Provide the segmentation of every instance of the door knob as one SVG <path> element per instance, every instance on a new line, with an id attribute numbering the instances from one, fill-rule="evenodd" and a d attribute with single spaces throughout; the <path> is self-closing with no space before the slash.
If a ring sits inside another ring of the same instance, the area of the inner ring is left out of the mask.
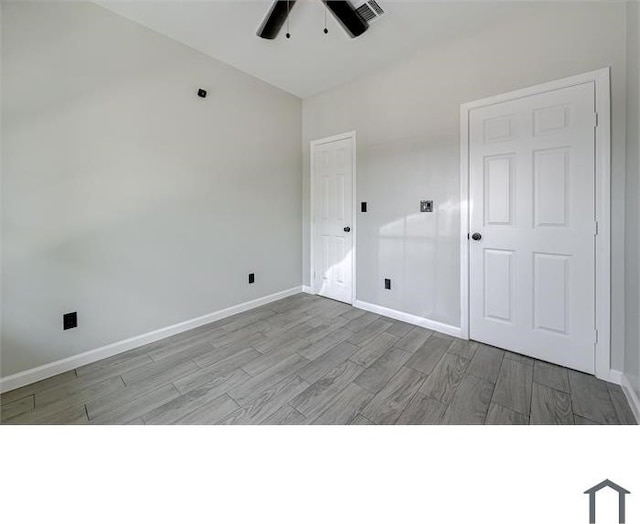
<path id="1" fill-rule="evenodd" d="M 348 226 L 347 226 L 343 228 L 344 232 L 345 232 L 349 233 L 351 230 L 352 229 Z"/>
<path id="2" fill-rule="evenodd" d="M 476 232 L 477 233 L 472 234 L 472 236 L 471 238 L 476 241 L 477 241 L 481 240 L 482 236 L 481 234 Z"/>

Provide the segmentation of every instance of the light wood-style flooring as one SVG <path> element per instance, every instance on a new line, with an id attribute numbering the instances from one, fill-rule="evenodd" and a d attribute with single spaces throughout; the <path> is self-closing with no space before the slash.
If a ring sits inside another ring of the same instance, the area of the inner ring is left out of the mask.
<path id="1" fill-rule="evenodd" d="M 464 341 L 374 314 L 328 299 L 300 294 L 77 369 L 1 395 L 0 410 L 2 424 L 542 424 L 635 424 L 634 419 L 621 388 L 590 376 L 479 343 Z"/>

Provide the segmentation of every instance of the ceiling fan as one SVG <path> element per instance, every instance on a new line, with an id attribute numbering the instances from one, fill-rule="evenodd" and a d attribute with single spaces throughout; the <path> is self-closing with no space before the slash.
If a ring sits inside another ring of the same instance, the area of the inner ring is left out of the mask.
<path id="1" fill-rule="evenodd" d="M 349 0 L 321 0 L 342 26 L 347 33 L 352 38 L 358 37 L 368 29 L 369 25 L 367 21 L 359 14 Z M 258 30 L 257 35 L 264 39 L 275 39 L 285 22 L 296 0 L 276 0 L 273 4 L 269 12 Z"/>

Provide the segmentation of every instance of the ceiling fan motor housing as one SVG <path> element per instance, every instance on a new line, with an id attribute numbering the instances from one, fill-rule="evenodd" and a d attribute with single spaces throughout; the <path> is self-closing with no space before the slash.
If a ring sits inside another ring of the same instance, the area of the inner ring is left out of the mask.
<path id="1" fill-rule="evenodd" d="M 365 19 L 353 6 L 348 0 L 321 0 L 351 38 L 359 37 L 368 29 L 369 25 Z M 272 5 L 270 10 L 258 30 L 257 35 L 262 38 L 272 40 L 276 38 L 295 4 L 297 0 L 276 0 Z M 287 32 L 285 37 L 290 38 L 291 34 Z M 326 35 L 329 29 L 324 29 Z"/>

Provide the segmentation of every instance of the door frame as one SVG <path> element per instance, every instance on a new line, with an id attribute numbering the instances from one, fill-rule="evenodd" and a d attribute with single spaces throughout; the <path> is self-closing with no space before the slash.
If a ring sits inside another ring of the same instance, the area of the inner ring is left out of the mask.
<path id="1" fill-rule="evenodd" d="M 352 238 L 352 291 L 350 303 L 352 306 L 356 300 L 356 270 L 357 264 L 356 251 L 357 228 L 356 219 L 357 215 L 356 204 L 356 130 L 344 133 L 310 141 L 310 206 L 309 210 L 310 222 L 310 281 L 311 293 L 317 294 L 315 274 L 314 245 L 315 223 L 314 209 L 315 187 L 315 174 L 314 170 L 315 162 L 315 150 L 317 146 L 350 138 L 352 139 L 352 224 L 351 228 Z"/>
<path id="2" fill-rule="evenodd" d="M 611 120 L 610 67 L 594 71 L 462 104 L 460 112 L 461 175 L 461 216 L 460 265 L 461 337 L 468 340 L 470 335 L 469 251 L 470 215 L 469 181 L 470 174 L 469 155 L 470 139 L 469 134 L 471 110 L 561 89 L 589 83 L 593 83 L 595 88 L 595 110 L 597 114 L 597 123 L 595 137 L 595 219 L 598 227 L 595 248 L 595 373 L 597 377 L 606 380 L 611 380 L 611 350 L 610 346 L 611 324 L 610 314 L 611 308 L 611 276 L 610 272 L 611 232 L 610 216 L 611 200 Z"/>

